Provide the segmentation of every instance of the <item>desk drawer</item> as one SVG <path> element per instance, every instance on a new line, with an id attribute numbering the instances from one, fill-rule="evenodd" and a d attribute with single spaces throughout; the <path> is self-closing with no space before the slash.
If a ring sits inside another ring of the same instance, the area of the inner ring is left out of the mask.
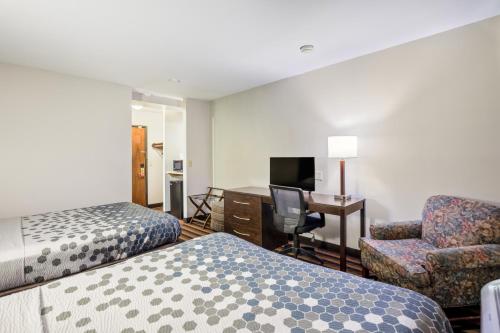
<path id="1" fill-rule="evenodd" d="M 240 232 L 247 233 L 256 234 L 260 234 L 261 224 L 260 220 L 256 220 L 255 218 L 249 218 L 245 220 L 242 220 L 243 217 L 239 217 L 238 215 L 232 215 L 225 217 L 225 226 L 228 226 Z"/>
<path id="2" fill-rule="evenodd" d="M 252 196 L 226 191 L 224 200 L 225 210 L 224 231 L 250 241 L 261 246 L 261 239 L 262 231 L 261 226 L 262 212 L 261 201 L 259 197 Z"/>
<path id="3" fill-rule="evenodd" d="M 251 230 L 247 230 L 243 228 L 238 228 L 237 226 L 231 225 L 227 225 L 229 226 L 225 226 L 225 232 L 236 236 L 240 238 L 244 239 L 253 243 L 260 246 L 262 245 L 260 231 Z"/>
<path id="4" fill-rule="evenodd" d="M 231 192 L 225 191 L 225 207 L 227 206 L 236 211 L 241 212 L 249 213 L 253 213 L 257 211 L 260 211 L 261 207 L 261 199 L 258 197 Z"/>

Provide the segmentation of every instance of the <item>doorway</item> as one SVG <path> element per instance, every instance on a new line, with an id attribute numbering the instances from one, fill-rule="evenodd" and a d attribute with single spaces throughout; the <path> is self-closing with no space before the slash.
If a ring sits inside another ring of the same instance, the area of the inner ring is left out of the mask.
<path id="1" fill-rule="evenodd" d="M 131 139 L 132 137 L 132 202 L 144 206 L 148 206 L 147 167 L 147 128 L 143 126 L 132 126 Z"/>
<path id="2" fill-rule="evenodd" d="M 142 131 L 142 133 L 132 133 L 132 149 L 133 161 L 132 168 L 133 202 L 155 209 L 170 213 L 180 218 L 187 216 L 187 198 L 186 194 L 187 180 L 185 157 L 186 149 L 186 115 L 184 102 L 180 100 L 135 92 L 132 97 L 131 110 L 133 131 Z"/>

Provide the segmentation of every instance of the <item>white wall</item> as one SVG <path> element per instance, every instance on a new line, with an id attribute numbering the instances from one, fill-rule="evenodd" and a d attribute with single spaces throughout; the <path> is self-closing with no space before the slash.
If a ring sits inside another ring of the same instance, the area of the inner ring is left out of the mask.
<path id="1" fill-rule="evenodd" d="M 152 143 L 159 143 L 163 142 L 163 111 L 151 110 L 144 108 L 139 110 L 132 110 L 132 125 L 139 125 L 147 127 L 147 152 L 148 200 L 148 204 L 155 204 L 163 202 L 163 156 L 161 150 L 152 148 Z"/>
<path id="2" fill-rule="evenodd" d="M 132 92 L 129 88 L 114 84 L 53 73 L 29 68 L 0 64 L 0 218 L 38 213 L 122 201 L 131 201 L 130 97 Z"/>
<path id="3" fill-rule="evenodd" d="M 164 110 L 164 145 L 165 169 L 167 171 L 173 171 L 173 160 L 183 160 L 185 156 L 185 112 L 180 110 L 170 109 Z M 164 207 L 165 211 L 170 211 L 170 180 L 176 180 L 182 177 L 173 177 L 166 174 L 165 177 L 165 194 Z"/>
<path id="4" fill-rule="evenodd" d="M 185 172 L 187 172 L 187 185 L 186 189 L 187 195 L 194 194 L 206 193 L 207 187 L 212 185 L 212 137 L 211 126 L 210 103 L 205 101 L 191 99 L 187 99 L 186 102 L 186 162 Z M 188 216 L 191 216 L 194 212 L 193 206 L 189 203 L 188 208 Z"/>
<path id="5" fill-rule="evenodd" d="M 269 156 L 317 156 L 317 169 L 324 171 L 325 180 L 317 184 L 318 192 L 332 193 L 338 191 L 338 162 L 327 158 L 327 137 L 331 135 L 357 135 L 359 139 L 359 158 L 347 162 L 347 191 L 367 197 L 367 215 L 369 223 L 419 218 L 426 198 L 434 194 L 450 194 L 500 202 L 500 92 L 500 16 L 488 20 L 274 83 L 214 101 L 212 105 L 215 137 L 214 152 L 214 185 L 228 188 L 248 185 L 267 186 L 269 179 Z M 337 219 L 330 219 L 324 229 L 317 233 L 328 241 L 338 243 L 339 233 Z M 354 216 L 348 220 L 348 246 L 356 248 L 359 235 L 358 216 Z"/>

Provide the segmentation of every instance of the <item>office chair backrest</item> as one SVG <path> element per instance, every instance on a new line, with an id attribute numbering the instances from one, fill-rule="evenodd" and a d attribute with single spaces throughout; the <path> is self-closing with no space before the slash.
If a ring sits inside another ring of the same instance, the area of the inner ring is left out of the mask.
<path id="1" fill-rule="evenodd" d="M 295 227 L 304 225 L 306 216 L 306 207 L 302 190 L 298 188 L 287 187 L 274 185 L 270 185 L 271 195 L 273 203 L 273 222 L 276 228 L 281 232 L 294 234 Z"/>

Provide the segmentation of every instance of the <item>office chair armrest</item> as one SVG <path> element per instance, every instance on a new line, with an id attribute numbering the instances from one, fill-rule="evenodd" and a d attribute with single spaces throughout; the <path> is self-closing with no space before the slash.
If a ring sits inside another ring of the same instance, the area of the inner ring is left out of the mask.
<path id="1" fill-rule="evenodd" d="M 320 217 L 324 224 L 325 220 L 325 214 L 323 213 L 319 213 L 320 215 Z"/>

